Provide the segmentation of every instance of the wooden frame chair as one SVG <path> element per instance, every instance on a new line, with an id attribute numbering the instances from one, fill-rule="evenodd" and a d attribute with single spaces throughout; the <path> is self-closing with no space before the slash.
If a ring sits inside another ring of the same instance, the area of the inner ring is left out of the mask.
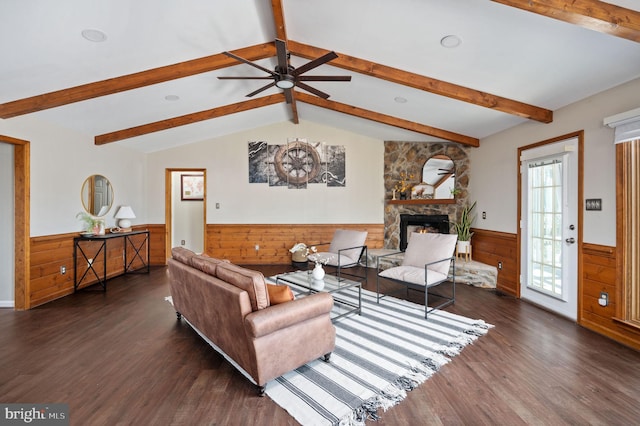
<path id="1" fill-rule="evenodd" d="M 380 289 L 381 280 L 387 280 L 404 285 L 404 289 L 407 293 L 409 289 L 423 291 L 425 295 L 425 319 L 429 312 L 455 303 L 455 259 L 454 252 L 457 241 L 457 234 L 417 233 L 412 233 L 401 265 L 388 267 L 393 256 L 397 256 L 401 251 L 377 257 L 377 276 L 376 283 L 377 303 L 385 296 L 396 293 L 398 290 L 382 295 Z M 440 294 L 434 294 L 445 300 L 436 306 L 429 307 L 428 303 L 429 289 L 446 282 L 452 282 L 452 288 L 451 297 Z M 453 265 L 453 273 L 449 276 L 451 265 Z"/>

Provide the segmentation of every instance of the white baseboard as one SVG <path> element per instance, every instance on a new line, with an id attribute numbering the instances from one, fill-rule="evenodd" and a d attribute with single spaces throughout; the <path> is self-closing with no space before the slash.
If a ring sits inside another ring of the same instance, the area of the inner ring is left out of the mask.
<path id="1" fill-rule="evenodd" d="M 14 308 L 15 306 L 14 301 L 12 300 L 0 300 L 0 308 Z"/>

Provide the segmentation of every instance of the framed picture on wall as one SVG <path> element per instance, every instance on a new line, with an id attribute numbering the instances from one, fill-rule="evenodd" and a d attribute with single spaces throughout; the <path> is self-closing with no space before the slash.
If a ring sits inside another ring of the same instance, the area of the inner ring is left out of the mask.
<path id="1" fill-rule="evenodd" d="M 183 174 L 181 177 L 181 201 L 202 201 L 204 198 L 204 175 L 196 175 Z"/>

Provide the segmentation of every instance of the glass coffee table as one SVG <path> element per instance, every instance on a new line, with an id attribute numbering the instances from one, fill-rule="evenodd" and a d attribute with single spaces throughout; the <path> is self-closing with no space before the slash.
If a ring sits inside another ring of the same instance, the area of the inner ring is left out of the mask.
<path id="1" fill-rule="evenodd" d="M 332 323 L 343 317 L 354 313 L 361 314 L 361 282 L 351 280 L 341 277 L 339 280 L 337 276 L 326 274 L 323 280 L 324 284 L 320 285 L 316 284 L 312 277 L 311 271 L 301 270 L 282 274 L 276 276 L 276 284 L 282 283 L 291 284 L 301 288 L 307 290 L 307 294 L 311 294 L 321 292 L 326 292 L 332 295 L 334 302 L 334 308 L 331 315 Z M 357 301 L 355 295 L 350 298 L 346 291 L 357 288 Z"/>

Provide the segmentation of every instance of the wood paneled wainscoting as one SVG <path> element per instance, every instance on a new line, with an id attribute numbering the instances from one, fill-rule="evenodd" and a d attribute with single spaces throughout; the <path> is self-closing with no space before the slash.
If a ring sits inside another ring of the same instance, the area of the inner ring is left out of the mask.
<path id="1" fill-rule="evenodd" d="M 35 237 L 30 238 L 30 279 L 28 297 L 30 301 L 28 306 L 33 307 L 38 306 L 50 301 L 70 294 L 74 292 L 73 245 L 73 240 L 77 233 L 68 233 Z M 165 242 L 165 224 L 159 225 L 144 225 L 134 226 L 134 230 L 141 230 L 146 229 L 150 231 L 150 252 L 149 259 L 150 265 L 166 265 Z M 123 251 L 122 240 L 115 244 L 108 244 L 107 259 L 107 277 L 112 277 L 123 273 L 123 264 L 122 255 Z M 95 266 L 102 268 L 102 255 L 95 260 Z M 86 270 L 86 266 L 79 266 L 78 271 L 79 276 Z M 61 272 L 61 267 L 65 267 L 65 274 Z M 79 260 L 77 264 L 81 265 L 84 261 Z M 89 279 L 87 283 L 97 282 Z"/>
<path id="2" fill-rule="evenodd" d="M 634 348 L 640 350 L 640 330 L 616 320 L 617 303 L 620 303 L 622 292 L 621 284 L 616 275 L 616 265 L 618 253 L 615 247 L 584 243 L 582 247 L 583 254 L 582 283 L 579 302 L 579 323 L 583 326 Z M 604 307 L 599 305 L 598 301 L 601 292 L 607 292 L 609 301 L 608 306 Z"/>
<path id="3" fill-rule="evenodd" d="M 500 261 L 503 268 L 498 270 L 497 287 L 498 290 L 514 296 L 519 297 L 518 277 L 519 273 L 519 266 L 517 263 L 517 235 L 508 233 L 477 229 L 473 229 L 472 246 L 472 258 L 479 262 L 498 267 Z"/>
<path id="4" fill-rule="evenodd" d="M 336 229 L 347 229 L 368 231 L 366 245 L 370 248 L 382 248 L 384 243 L 384 224 L 379 224 L 236 224 L 208 224 L 205 245 L 207 254 L 214 257 L 224 258 L 238 264 L 288 264 L 292 261 L 289 249 L 299 242 L 304 243 L 310 246 L 322 243 L 330 243 Z M 328 249 L 328 246 L 322 248 Z"/>

